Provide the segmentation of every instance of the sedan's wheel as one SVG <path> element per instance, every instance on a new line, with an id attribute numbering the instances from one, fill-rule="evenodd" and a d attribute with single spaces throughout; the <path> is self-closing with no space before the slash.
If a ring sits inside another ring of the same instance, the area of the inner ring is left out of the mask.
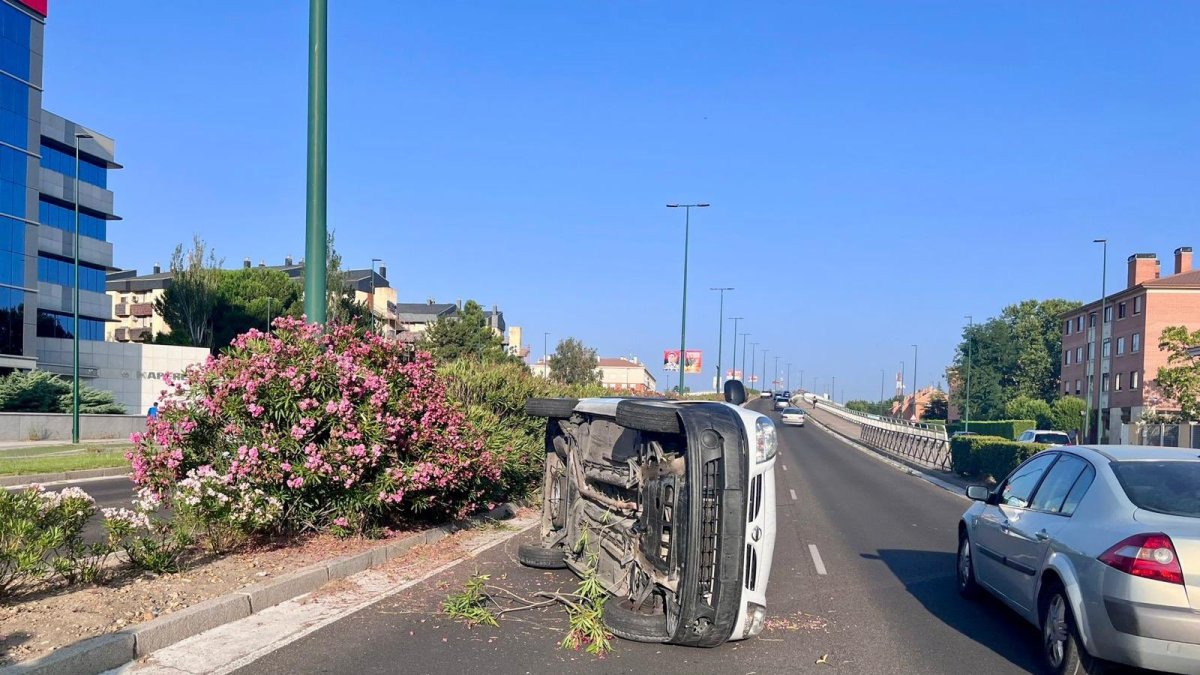
<path id="1" fill-rule="evenodd" d="M 665 611 L 660 606 L 654 612 L 634 611 L 626 599 L 611 598 L 605 604 L 603 614 L 604 623 L 613 634 L 621 638 L 640 642 L 663 643 L 670 637 L 667 631 L 667 619 Z"/>
<path id="2" fill-rule="evenodd" d="M 979 596 L 979 587 L 976 580 L 971 552 L 970 540 L 964 532 L 960 537 L 956 566 L 958 591 L 964 598 L 974 599 Z"/>
<path id="3" fill-rule="evenodd" d="M 540 569 L 562 569 L 567 567 L 565 560 L 566 552 L 563 547 L 545 548 L 536 545 L 520 544 L 517 553 L 519 562 L 528 567 Z"/>
<path id="4" fill-rule="evenodd" d="M 1045 671 L 1050 675 L 1096 675 L 1106 672 L 1105 663 L 1089 655 L 1083 647 L 1079 639 L 1073 616 L 1067 601 L 1066 595 L 1061 586 L 1056 585 L 1049 589 L 1042 603 L 1042 618 L 1043 656 Z"/>

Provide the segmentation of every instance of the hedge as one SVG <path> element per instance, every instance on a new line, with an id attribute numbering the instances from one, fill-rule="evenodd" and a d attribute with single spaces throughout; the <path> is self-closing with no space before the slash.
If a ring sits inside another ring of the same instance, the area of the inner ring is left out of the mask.
<path id="1" fill-rule="evenodd" d="M 971 421 L 969 431 L 984 436 L 994 436 L 1010 440 L 1015 440 L 1025 431 L 1037 428 L 1037 422 L 1033 420 L 998 420 L 994 421 Z M 947 426 L 947 432 L 951 434 L 957 431 L 963 431 L 967 429 L 963 423 L 958 422 Z"/>
<path id="2" fill-rule="evenodd" d="M 989 476 L 997 481 L 1001 480 L 1021 463 L 1033 455 L 1047 448 L 1045 444 L 1019 443 L 996 436 L 960 436 L 951 439 L 951 458 L 953 471 L 957 474 L 986 480 Z"/>

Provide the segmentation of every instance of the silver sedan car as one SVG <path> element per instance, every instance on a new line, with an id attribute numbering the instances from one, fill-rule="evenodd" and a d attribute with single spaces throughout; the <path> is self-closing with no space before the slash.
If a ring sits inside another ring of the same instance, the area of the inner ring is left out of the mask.
<path id="1" fill-rule="evenodd" d="M 958 591 L 969 598 L 986 589 L 1040 629 L 1046 672 L 1071 675 L 1100 672 L 1110 662 L 1176 673 L 1200 674 L 1200 450 L 1129 446 L 1051 448 L 1028 459 L 992 490 L 977 485 L 967 489 L 967 496 L 976 501 L 960 519 L 957 573 Z"/>

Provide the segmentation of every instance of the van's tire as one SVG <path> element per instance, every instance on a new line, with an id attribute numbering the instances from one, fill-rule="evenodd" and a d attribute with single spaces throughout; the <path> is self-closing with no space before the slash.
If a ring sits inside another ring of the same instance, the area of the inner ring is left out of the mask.
<path id="1" fill-rule="evenodd" d="M 547 549 L 537 545 L 522 544 L 518 546 L 517 556 L 520 563 L 528 567 L 539 569 L 563 569 L 567 567 L 565 559 L 566 553 L 565 549 L 557 547 Z"/>
<path id="2" fill-rule="evenodd" d="M 526 400 L 525 409 L 526 414 L 532 417 L 559 419 L 565 419 L 571 417 L 578 402 L 578 399 L 560 398 L 531 398 Z"/>
<path id="3" fill-rule="evenodd" d="M 603 620 L 607 628 L 616 636 L 628 640 L 651 643 L 665 643 L 669 638 L 666 615 L 663 611 L 652 614 L 636 612 L 627 606 L 628 600 L 624 599 L 611 598 L 604 604 Z"/>
<path id="4" fill-rule="evenodd" d="M 681 433 L 682 429 L 678 411 L 674 404 L 666 403 L 623 400 L 617 404 L 615 420 L 618 425 L 632 430 L 672 434 Z"/>

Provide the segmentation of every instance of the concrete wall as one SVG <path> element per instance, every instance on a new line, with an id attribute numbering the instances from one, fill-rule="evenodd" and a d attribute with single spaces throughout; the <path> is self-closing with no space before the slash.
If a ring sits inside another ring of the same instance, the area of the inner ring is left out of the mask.
<path id="1" fill-rule="evenodd" d="M 62 440 L 69 443 L 72 436 L 72 416 L 68 414 L 24 413 L 0 413 L 0 441 Z M 82 440 L 127 439 L 131 434 L 145 429 L 145 417 L 141 415 L 88 415 L 80 415 L 80 434 Z"/>
<path id="2" fill-rule="evenodd" d="M 80 344 L 80 365 L 82 380 L 88 386 L 113 392 L 116 402 L 124 406 L 130 414 L 140 415 L 160 398 L 165 389 L 164 375 L 179 373 L 191 365 L 203 363 L 209 355 L 209 350 L 202 348 L 132 343 L 106 342 L 83 340 Z M 72 341 L 67 339 L 37 338 L 39 368 L 61 374 L 70 374 L 72 361 Z"/>

